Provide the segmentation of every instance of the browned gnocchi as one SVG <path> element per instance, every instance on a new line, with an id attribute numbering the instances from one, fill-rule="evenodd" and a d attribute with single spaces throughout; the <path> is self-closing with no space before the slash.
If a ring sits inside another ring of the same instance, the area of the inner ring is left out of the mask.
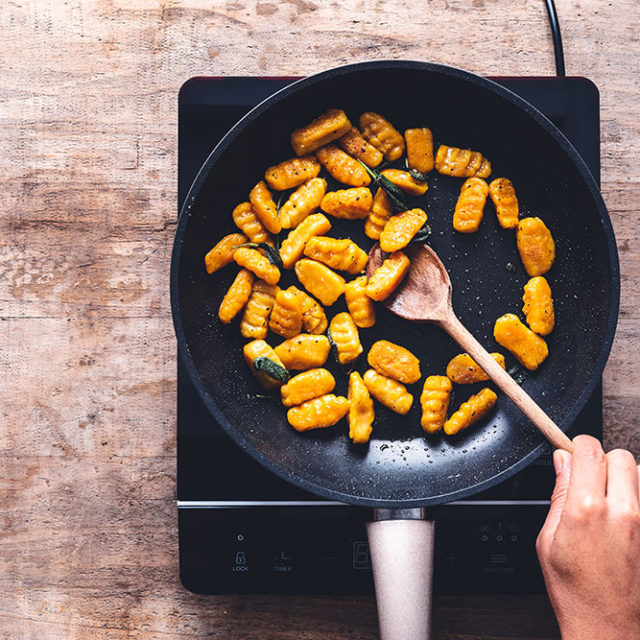
<path id="1" fill-rule="evenodd" d="M 460 407 L 457 411 L 453 413 L 445 423 L 443 428 L 446 435 L 454 435 L 467 428 L 481 419 L 488 414 L 495 404 L 497 400 L 497 396 L 494 391 L 488 388 L 484 388 L 478 393 L 472 396 L 465 402 Z"/>
<path id="2" fill-rule="evenodd" d="M 409 168 L 422 174 L 426 174 L 432 171 L 434 167 L 433 140 L 433 134 L 429 128 L 414 128 L 412 129 L 407 129 L 404 133 L 407 157 L 407 163 Z"/>
<path id="3" fill-rule="evenodd" d="M 347 364 L 353 362 L 363 351 L 359 336 L 358 329 L 351 315 L 347 312 L 343 312 L 336 315 L 331 321 L 329 327 L 329 334 L 330 340 L 336 348 L 338 360 L 340 364 Z"/>
<path id="4" fill-rule="evenodd" d="M 494 326 L 494 337 L 497 342 L 511 352 L 523 366 L 530 370 L 536 370 L 548 355 L 548 346 L 544 340 L 521 322 L 515 314 L 505 314 L 497 320 Z"/>
<path id="5" fill-rule="evenodd" d="M 304 370 L 321 367 L 323 366 L 327 359 L 330 351 L 330 343 L 327 337 L 322 335 L 306 334 L 301 334 L 289 339 L 276 346 L 274 350 L 286 368 L 290 370 Z"/>
<path id="6" fill-rule="evenodd" d="M 375 301 L 382 301 L 389 297 L 393 291 L 397 288 L 407 274 L 410 266 L 410 262 L 406 255 L 400 251 L 396 251 L 383 261 L 383 263 L 376 270 L 369 280 L 365 289 L 368 296 Z"/>
<path id="7" fill-rule="evenodd" d="M 319 161 L 333 178 L 342 183 L 355 187 L 360 187 L 369 185 L 371 180 L 365 168 L 354 158 L 353 158 L 335 144 L 330 144 L 317 150 L 316 155 Z"/>
<path id="8" fill-rule="evenodd" d="M 366 112 L 361 115 L 359 122 L 362 134 L 366 140 L 383 154 L 385 159 L 389 161 L 395 161 L 404 153 L 404 140 L 402 136 L 388 120 L 381 115 L 374 112 Z"/>
<path id="9" fill-rule="evenodd" d="M 338 139 L 338 143 L 349 155 L 370 167 L 374 168 L 381 164 L 384 156 L 375 147 L 367 142 L 356 127 L 352 127 L 349 132 Z"/>
<path id="10" fill-rule="evenodd" d="M 348 416 L 349 428 L 349 436 L 355 445 L 368 442 L 372 431 L 372 426 L 375 416 L 373 401 L 367 388 L 362 378 L 358 372 L 352 372 L 349 376 L 348 396 L 349 404 L 349 412 Z"/>
<path id="11" fill-rule="evenodd" d="M 297 187 L 309 180 L 318 176 L 321 167 L 317 160 L 314 156 L 310 155 L 302 157 L 289 159 L 267 169 L 265 173 L 265 180 L 272 189 L 280 191 Z"/>
<path id="12" fill-rule="evenodd" d="M 542 276 L 535 276 L 528 281 L 524 288 L 523 303 L 524 301 L 523 312 L 525 315 L 527 323 L 532 330 L 539 335 L 547 335 L 552 332 L 555 324 L 555 318 L 554 307 L 551 289 L 546 279 Z"/>
<path id="13" fill-rule="evenodd" d="M 222 322 L 226 324 L 230 323 L 243 308 L 249 299 L 252 289 L 254 278 L 253 273 L 246 269 L 241 269 L 226 293 L 219 307 L 218 316 Z"/>
<path id="14" fill-rule="evenodd" d="M 220 322 L 227 324 L 242 313 L 239 332 L 246 340 L 243 355 L 254 376 L 265 389 L 279 393 L 292 428 L 301 431 L 332 426 L 348 415 L 348 437 L 355 443 L 367 443 L 374 429 L 374 399 L 402 416 L 411 410 L 414 398 L 405 386 L 421 381 L 421 361 L 409 350 L 384 339 L 374 342 L 367 355 L 368 370 L 348 372 L 348 398 L 334 394 L 337 379 L 324 367 L 333 346 L 339 364 L 363 368 L 361 332 L 376 324 L 375 302 L 385 301 L 401 284 L 411 265 L 402 248 L 428 235 L 426 204 L 410 200 L 424 197 L 428 189 L 427 176 L 434 168 L 443 175 L 465 179 L 453 215 L 453 228 L 463 234 L 478 231 L 487 197 L 492 199 L 500 226 L 516 229 L 516 244 L 526 271 L 531 277 L 524 288 L 523 311 L 530 329 L 513 314 L 505 314 L 494 323 L 494 338 L 528 369 L 535 370 L 549 354 L 546 342 L 540 337 L 553 331 L 555 319 L 551 289 L 544 275 L 555 260 L 555 245 L 549 229 L 540 218 L 519 218 L 519 206 L 513 185 L 506 177 L 487 182 L 493 167 L 480 151 L 440 145 L 434 157 L 434 135 L 428 127 L 406 129 L 403 136 L 386 117 L 371 111 L 361 114 L 356 128 L 342 109 L 330 109 L 290 135 L 294 156 L 268 167 L 244 200 L 233 209 L 232 219 L 239 231 L 223 237 L 205 256 L 206 271 L 212 273 L 235 261 L 240 269 L 217 309 Z M 454 435 L 488 414 L 498 396 L 488 387 L 471 397 L 446 420 L 453 384 L 470 384 L 490 379 L 467 353 L 454 356 L 446 367 L 446 375 L 428 375 L 422 385 L 420 422 L 423 432 Z M 332 225 L 327 216 L 342 220 L 335 225 L 358 225 L 369 239 L 378 241 L 387 257 L 371 276 L 363 275 L 368 259 L 366 248 L 349 237 L 330 237 Z M 336 313 L 329 324 L 324 307 L 334 305 L 344 292 L 347 310 Z M 327 176 L 348 187 L 328 191 Z M 270 330 L 278 344 L 274 348 L 264 340 Z M 495 352 L 492 357 L 505 369 L 505 357 Z"/>
<path id="15" fill-rule="evenodd" d="M 344 397 L 331 394 L 327 394 L 307 401 L 298 406 L 290 408 L 287 413 L 288 420 L 292 427 L 299 431 L 306 431 L 312 429 L 329 427 L 334 425 L 348 413 L 350 404 L 348 399 Z"/>
<path id="16" fill-rule="evenodd" d="M 287 407 L 297 406 L 311 399 L 331 393 L 335 387 L 335 380 L 332 374 L 327 370 L 323 368 L 314 368 L 300 373 L 293 377 L 285 384 L 280 389 L 282 404 Z"/>
<path id="17" fill-rule="evenodd" d="M 302 185 L 295 191 L 281 207 L 279 212 L 282 229 L 289 229 L 297 227 L 304 219 L 319 208 L 326 191 L 327 184 L 325 178 L 313 178 Z"/>
<path id="18" fill-rule="evenodd" d="M 302 156 L 312 153 L 317 149 L 341 137 L 351 129 L 351 124 L 344 111 L 340 109 L 330 109 L 317 117 L 311 123 L 292 132 L 291 137 L 291 144 L 294 151 L 298 156 Z"/>
<path id="19" fill-rule="evenodd" d="M 462 186 L 458 200 L 456 204 L 453 219 L 453 226 L 456 231 L 463 233 L 473 233 L 477 231 L 482 220 L 483 216 L 486 199 L 489 192 L 489 186 L 482 178 L 472 177 L 466 180 Z"/>
<path id="20" fill-rule="evenodd" d="M 418 381 L 421 377 L 420 362 L 418 358 L 405 348 L 386 340 L 379 340 L 372 345 L 369 351 L 367 358 L 368 364 L 381 374 L 394 379 L 401 383 L 412 384 Z"/>
<path id="21" fill-rule="evenodd" d="M 364 218 L 368 216 L 373 204 L 373 199 L 370 190 L 365 187 L 340 190 L 327 193 L 323 198 L 321 204 L 321 209 L 333 217 L 352 220 Z"/>
<path id="22" fill-rule="evenodd" d="M 421 426 L 426 433 L 431 434 L 435 433 L 441 430 L 445 424 L 452 388 L 452 383 L 448 377 L 439 375 L 434 375 L 426 377 L 420 399 L 422 410 Z"/>
<path id="23" fill-rule="evenodd" d="M 529 217 L 520 220 L 516 233 L 516 240 L 521 259 L 528 275 L 533 276 L 544 275 L 551 267 L 555 260 L 555 244 L 550 231 L 539 217 Z"/>
<path id="24" fill-rule="evenodd" d="M 345 271 L 350 274 L 357 274 L 363 272 L 368 260 L 368 255 L 356 243 L 349 239 L 339 239 L 323 236 L 316 236 L 309 239 L 304 250 L 304 255 L 321 262 L 331 268 L 341 271 Z"/>
<path id="25" fill-rule="evenodd" d="M 427 214 L 421 209 L 415 208 L 389 218 L 379 238 L 380 246 L 382 250 L 388 253 L 392 253 L 406 247 L 425 224 L 427 220 Z"/>

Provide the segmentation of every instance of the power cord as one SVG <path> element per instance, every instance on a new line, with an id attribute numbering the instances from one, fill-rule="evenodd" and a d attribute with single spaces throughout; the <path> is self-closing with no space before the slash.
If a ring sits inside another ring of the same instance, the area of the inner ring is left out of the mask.
<path id="1" fill-rule="evenodd" d="M 565 70 L 564 55 L 561 34 L 554 0 L 545 0 L 551 28 L 553 40 L 555 58 L 556 74 L 558 76 L 566 76 Z"/>

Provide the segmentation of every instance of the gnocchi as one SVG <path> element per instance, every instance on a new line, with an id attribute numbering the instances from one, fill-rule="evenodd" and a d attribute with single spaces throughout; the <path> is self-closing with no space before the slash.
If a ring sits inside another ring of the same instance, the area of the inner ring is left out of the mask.
<path id="1" fill-rule="evenodd" d="M 379 188 L 374 197 L 368 217 L 365 223 L 365 234 L 370 238 L 374 240 L 378 240 L 388 220 L 393 214 L 393 209 L 388 196 L 382 188 Z"/>
<path id="2" fill-rule="evenodd" d="M 446 435 L 454 435 L 467 428 L 481 419 L 488 414 L 495 404 L 497 400 L 497 395 L 490 388 L 484 388 L 478 393 L 472 396 L 465 402 L 460 407 L 444 424 L 444 431 Z"/>
<path id="3" fill-rule="evenodd" d="M 348 394 L 349 406 L 348 422 L 349 424 L 349 436 L 354 444 L 361 444 L 369 441 L 372 430 L 372 426 L 375 416 L 373 401 L 369 392 L 362 378 L 358 372 L 352 372 L 349 376 Z"/>
<path id="4" fill-rule="evenodd" d="M 369 351 L 367 358 L 368 364 L 379 373 L 393 379 L 405 384 L 412 384 L 418 381 L 421 376 L 419 359 L 407 349 L 386 340 L 379 340 L 372 345 Z"/>
<path id="5" fill-rule="evenodd" d="M 348 413 L 350 404 L 347 398 L 331 394 L 327 394 L 307 401 L 298 406 L 290 408 L 287 413 L 287 418 L 291 426 L 298 431 L 306 431 L 312 429 L 329 427 L 334 425 Z"/>
<path id="6" fill-rule="evenodd" d="M 366 112 L 361 115 L 359 122 L 361 131 L 364 138 L 379 151 L 383 154 L 385 159 L 389 161 L 395 161 L 404 153 L 404 139 L 401 135 L 386 118 L 374 112 Z"/>
<path id="7" fill-rule="evenodd" d="M 555 244 L 550 231 L 539 217 L 529 217 L 520 220 L 516 233 L 516 240 L 521 259 L 526 271 L 529 276 L 537 276 L 544 275 L 552 266 L 555 260 Z"/>
<path id="8" fill-rule="evenodd" d="M 269 329 L 273 332 L 285 338 L 291 338 L 299 334 L 302 329 L 302 306 L 301 301 L 294 291 L 287 290 L 282 290 L 277 293 L 274 306 L 271 312 L 269 322 Z"/>
<path id="9" fill-rule="evenodd" d="M 253 188 L 249 194 L 249 199 L 255 213 L 262 224 L 270 233 L 276 234 L 280 232 L 281 228 L 281 224 L 278 216 L 276 204 L 265 182 L 261 180 Z"/>
<path id="10" fill-rule="evenodd" d="M 304 370 L 322 367 L 327 360 L 330 350 L 330 344 L 328 338 L 322 335 L 306 334 L 301 334 L 289 339 L 276 346 L 274 350 L 286 368 L 290 370 Z"/>
<path id="11" fill-rule="evenodd" d="M 263 387 L 268 390 L 273 390 L 279 388 L 283 383 L 283 379 L 288 375 L 284 366 L 271 346 L 262 339 L 258 339 L 250 342 L 245 345 L 243 351 L 244 358 L 252 373 Z M 263 366 L 258 369 L 255 365 L 259 358 L 270 360 L 273 364 L 273 370 Z"/>
<path id="12" fill-rule="evenodd" d="M 377 149 L 366 141 L 360 132 L 356 127 L 352 127 L 345 135 L 338 139 L 338 143 L 342 148 L 346 152 L 351 156 L 362 162 L 371 168 L 374 168 L 381 164 L 384 156 Z"/>
<path id="13" fill-rule="evenodd" d="M 555 324 L 555 317 L 553 301 L 551 289 L 546 279 L 542 276 L 535 276 L 528 281 L 524 288 L 523 303 L 524 301 L 523 311 L 528 325 L 535 333 L 542 336 L 547 335 L 552 332 Z"/>
<path id="14" fill-rule="evenodd" d="M 280 270 L 263 255 L 258 250 L 247 247 L 240 247 L 235 252 L 233 256 L 234 261 L 240 266 L 245 268 L 252 272 L 259 278 L 271 285 L 277 284 L 280 279 Z"/>
<path id="15" fill-rule="evenodd" d="M 383 263 L 376 270 L 368 281 L 365 290 L 368 296 L 375 301 L 382 301 L 389 297 L 393 291 L 397 288 L 407 274 L 410 266 L 410 262 L 406 255 L 400 251 L 396 251 L 383 261 Z"/>
<path id="16" fill-rule="evenodd" d="M 278 291 L 279 287 L 267 283 L 261 280 L 255 281 L 250 295 L 245 307 L 243 316 L 240 325 L 241 334 L 244 338 L 261 339 L 266 338 L 268 330 L 268 322 L 271 311 L 275 303 L 275 298 Z"/>
<path id="17" fill-rule="evenodd" d="M 238 233 L 232 233 L 222 238 L 205 256 L 204 260 L 207 273 L 211 274 L 234 261 L 234 254 L 238 246 L 247 242 L 248 238 L 244 234 Z"/>
<path id="18" fill-rule="evenodd" d="M 413 403 L 413 396 L 409 393 L 404 385 L 392 379 L 380 374 L 372 368 L 365 372 L 363 379 L 364 383 L 372 396 L 388 408 L 397 413 L 404 415 L 408 413 Z"/>
<path id="19" fill-rule="evenodd" d="M 313 152 L 317 149 L 340 138 L 351 129 L 351 124 L 345 112 L 341 109 L 330 109 L 316 118 L 310 123 L 292 132 L 291 137 L 291 144 L 293 149 L 297 156 L 304 156 Z"/>
<path id="20" fill-rule="evenodd" d="M 445 145 L 441 145 L 437 151 L 435 161 L 435 167 L 438 172 L 442 174 L 454 177 L 471 177 L 475 176 L 483 178 L 488 177 L 491 171 L 491 166 L 481 153 L 467 149 L 462 149 Z"/>
<path id="21" fill-rule="evenodd" d="M 429 128 L 414 128 L 405 130 L 404 134 L 406 149 L 408 167 L 425 175 L 434 169 L 433 137 L 432 133 Z"/>
<path id="22" fill-rule="evenodd" d="M 348 312 L 344 312 L 336 315 L 331 321 L 329 328 L 329 336 L 337 351 L 337 357 L 340 364 L 347 364 L 353 362 L 363 351 L 359 336 L 358 328 Z"/>
<path id="23" fill-rule="evenodd" d="M 229 324 L 244 307 L 248 300 L 251 294 L 254 278 L 253 273 L 246 269 L 241 269 L 226 293 L 220 305 L 218 312 L 219 319 L 225 324 Z"/>
<path id="24" fill-rule="evenodd" d="M 388 253 L 392 253 L 406 247 L 427 221 L 427 215 L 422 209 L 416 208 L 404 212 L 390 217 L 380 235 L 379 241 L 381 249 Z"/>
<path id="25" fill-rule="evenodd" d="M 366 294 L 367 276 L 363 275 L 345 284 L 345 301 L 348 309 L 356 325 L 361 328 L 369 328 L 375 325 L 376 319 L 375 309 L 372 299 Z"/>
<path id="26" fill-rule="evenodd" d="M 294 292 L 299 298 L 301 302 L 302 314 L 302 325 L 304 330 L 309 333 L 316 334 L 323 334 L 327 328 L 328 324 L 327 318 L 323 308 L 312 296 L 292 285 L 288 290 Z"/>
<path id="27" fill-rule="evenodd" d="M 314 260 L 306 259 L 301 259 L 296 262 L 295 267 L 295 272 L 299 280 L 308 292 L 318 299 L 326 306 L 331 306 L 344 293 L 345 281 L 342 277 L 323 264 Z"/>
<path id="28" fill-rule="evenodd" d="M 306 243 L 309 239 L 315 235 L 322 235 L 328 232 L 331 228 L 331 224 L 327 218 L 320 213 L 310 215 L 298 226 L 290 231 L 280 248 L 280 255 L 284 269 L 291 269 L 297 261 L 302 257 Z"/>
<path id="29" fill-rule="evenodd" d="M 327 193 L 323 198 L 321 204 L 321 209 L 333 217 L 352 220 L 364 218 L 368 216 L 373 205 L 373 199 L 370 190 L 364 186 L 359 188 L 345 189 Z"/>
<path id="30" fill-rule="evenodd" d="M 431 434 L 435 433 L 441 430 L 445 423 L 452 389 L 452 385 L 451 381 L 448 377 L 439 375 L 431 375 L 426 378 L 423 387 L 420 399 L 422 411 L 421 426 L 426 433 Z"/>
<path id="31" fill-rule="evenodd" d="M 320 162 L 333 178 L 342 183 L 354 187 L 360 187 L 369 185 L 371 180 L 365 168 L 354 158 L 353 158 L 335 144 L 331 144 L 316 150 L 316 156 Z"/>
<path id="32" fill-rule="evenodd" d="M 468 353 L 462 353 L 451 359 L 446 368 L 447 377 L 453 382 L 457 384 L 472 384 L 477 382 L 489 380 L 489 376 L 478 365 Z M 505 357 L 501 354 L 496 352 L 490 354 L 501 367 L 505 370 Z"/>
<path id="33" fill-rule="evenodd" d="M 265 173 L 265 180 L 270 187 L 275 190 L 280 191 L 291 189 L 299 186 L 309 180 L 317 177 L 320 172 L 321 167 L 316 158 L 309 154 L 308 156 L 298 157 L 287 160 L 268 168 Z"/>
<path id="34" fill-rule="evenodd" d="M 514 187 L 510 180 L 506 178 L 495 178 L 489 185 L 489 193 L 495 208 L 499 224 L 503 228 L 514 228 L 518 225 L 519 211 L 519 206 Z"/>
<path id="35" fill-rule="evenodd" d="M 368 255 L 356 243 L 349 239 L 339 239 L 323 236 L 313 236 L 307 243 L 304 250 L 304 255 L 321 262 L 331 268 L 341 271 L 345 271 L 350 274 L 357 274 L 363 272 L 368 260 Z"/>
<path id="36" fill-rule="evenodd" d="M 463 233 L 473 233 L 477 231 L 482 220 L 483 216 L 486 199 L 489 192 L 489 187 L 485 181 L 481 178 L 475 177 L 471 177 L 464 182 L 461 188 L 460 194 L 455 207 L 453 218 L 453 226 L 456 231 Z"/>
<path id="37" fill-rule="evenodd" d="M 494 337 L 497 342 L 511 352 L 523 366 L 530 370 L 536 370 L 548 355 L 548 347 L 544 339 L 539 336 L 523 324 L 515 314 L 508 313 L 497 319 L 494 328 Z"/>
<path id="38" fill-rule="evenodd" d="M 258 243 L 266 243 L 274 247 L 273 237 L 267 231 L 262 223 L 257 217 L 250 202 L 244 202 L 235 207 L 232 217 L 236 225 L 240 230 L 251 242 Z"/>
<path id="39" fill-rule="evenodd" d="M 335 380 L 332 374 L 328 370 L 321 368 L 313 368 L 298 374 L 290 379 L 287 383 L 280 387 L 281 399 L 284 406 L 289 407 L 296 406 L 314 398 L 331 393 L 335 387 Z"/>
<path id="40" fill-rule="evenodd" d="M 325 179 L 321 178 L 313 178 L 302 185 L 296 190 L 280 208 L 280 218 L 282 229 L 289 229 L 294 228 L 301 224 L 304 219 L 319 208 L 326 191 L 327 184 Z"/>
<path id="41" fill-rule="evenodd" d="M 425 194 L 428 189 L 428 185 L 426 181 L 421 181 L 412 176 L 409 172 L 397 169 L 386 169 L 380 172 L 385 177 L 402 190 L 410 195 L 417 196 Z"/>

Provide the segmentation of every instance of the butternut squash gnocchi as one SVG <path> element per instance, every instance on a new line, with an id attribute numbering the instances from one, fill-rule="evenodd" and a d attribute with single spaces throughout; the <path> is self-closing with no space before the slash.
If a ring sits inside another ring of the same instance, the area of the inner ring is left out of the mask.
<path id="1" fill-rule="evenodd" d="M 529 276 L 537 276 L 544 275 L 551 267 L 555 260 L 555 244 L 550 231 L 539 217 L 529 217 L 521 220 L 518 225 L 516 233 L 517 245 L 521 259 L 526 271 Z"/>
<path id="2" fill-rule="evenodd" d="M 297 406 L 311 399 L 331 393 L 335 387 L 335 380 L 332 374 L 328 370 L 321 368 L 315 368 L 303 372 L 293 377 L 285 384 L 280 389 L 281 397 L 283 405 L 287 407 Z"/>
<path id="3" fill-rule="evenodd" d="M 452 389 L 452 385 L 451 381 L 448 377 L 439 375 L 431 375 L 426 378 L 423 387 L 420 399 L 422 410 L 421 426 L 426 433 L 431 434 L 435 433 L 441 430 L 445 423 Z"/>
<path id="4" fill-rule="evenodd" d="M 499 344 L 509 350 L 523 366 L 530 370 L 536 370 L 548 355 L 548 346 L 544 340 L 521 322 L 515 314 L 508 313 L 497 319 L 494 328 L 494 337 Z"/>
<path id="5" fill-rule="evenodd" d="M 309 239 L 304 250 L 304 255 L 321 262 L 331 268 L 341 271 L 345 271 L 350 274 L 357 274 L 363 272 L 368 260 L 368 255 L 355 243 L 349 239 L 339 239 L 323 236 L 316 236 Z"/>
<path id="6" fill-rule="evenodd" d="M 348 396 L 349 404 L 349 412 L 348 416 L 349 430 L 349 436 L 355 445 L 368 442 L 372 431 L 372 426 L 375 416 L 373 401 L 367 388 L 362 378 L 358 372 L 352 372 L 349 376 Z"/>
<path id="7" fill-rule="evenodd" d="M 484 388 L 478 393 L 472 396 L 465 402 L 460 407 L 445 423 L 443 428 L 446 435 L 454 435 L 467 428 L 481 419 L 488 414 L 495 404 L 497 400 L 497 396 L 494 391 L 488 388 Z"/>
<path id="8" fill-rule="evenodd" d="M 472 177 L 467 179 L 461 188 L 460 194 L 455 209 L 453 219 L 453 226 L 456 231 L 463 233 L 473 233 L 477 231 L 482 220 L 486 199 L 489 192 L 489 186 L 482 178 Z"/>
<path id="9" fill-rule="evenodd" d="M 363 351 L 359 336 L 358 329 L 349 312 L 344 312 L 336 315 L 331 321 L 329 328 L 329 337 L 336 349 L 337 354 L 337 358 L 340 364 L 347 364 L 353 362 Z"/>
<path id="10" fill-rule="evenodd" d="M 217 309 L 219 321 L 229 326 L 240 315 L 240 335 L 248 340 L 243 349 L 244 360 L 262 387 L 279 395 L 290 425 L 299 431 L 330 427 L 348 415 L 348 435 L 354 444 L 369 442 L 375 423 L 374 399 L 401 416 L 411 411 L 414 398 L 405 386 L 422 380 L 420 360 L 406 348 L 384 339 L 375 341 L 367 352 L 367 372 L 349 371 L 347 398 L 334 394 L 337 379 L 324 367 L 333 346 L 338 363 L 354 367 L 364 349 L 360 332 L 376 325 L 375 302 L 385 301 L 400 285 L 410 268 L 410 260 L 401 250 L 429 233 L 424 201 L 412 206 L 410 198 L 423 198 L 428 191 L 427 176 L 434 168 L 442 175 L 464 179 L 453 215 L 453 229 L 464 234 L 479 231 L 487 197 L 491 198 L 501 227 L 515 230 L 517 248 L 530 281 L 524 285 L 523 310 L 529 328 L 510 312 L 495 321 L 494 338 L 528 369 L 536 370 L 549 354 L 543 337 L 554 329 L 555 317 L 551 289 L 544 275 L 555 261 L 555 244 L 550 231 L 539 217 L 519 218 L 519 204 L 512 182 L 503 176 L 486 183 L 493 167 L 481 152 L 440 144 L 434 158 L 434 135 L 428 127 L 408 128 L 402 135 L 386 117 L 372 111 L 360 114 L 357 129 L 343 110 L 333 107 L 290 135 L 294 156 L 268 167 L 242 203 L 233 208 L 232 219 L 239 232 L 226 235 L 205 255 L 205 269 L 210 275 L 235 261 L 240 269 Z M 420 397 L 422 431 L 453 436 L 483 418 L 496 403 L 497 396 L 489 387 L 470 397 L 447 419 L 453 384 L 472 384 L 490 379 L 468 353 L 456 354 L 446 366 L 446 375 L 426 375 Z M 351 237 L 337 238 L 328 235 L 332 227 L 327 215 L 358 226 L 389 255 L 369 278 L 363 274 L 368 260 L 367 248 Z M 333 306 L 344 292 L 347 312 L 338 310 L 329 324 L 324 306 Z M 504 370 L 505 357 L 495 352 L 492 356 Z M 270 331 L 276 346 L 265 342 Z M 402 165 L 380 167 L 383 161 Z M 290 283 L 296 279 L 303 289 Z M 278 287 L 283 277 L 287 285 Z M 348 188 L 335 188 L 336 182 Z"/>
<path id="11" fill-rule="evenodd" d="M 408 350 L 401 346 L 385 340 L 381 340 L 374 343 L 370 349 L 367 358 L 368 363 L 372 367 L 379 373 L 405 384 L 413 384 L 421 378 L 420 363 L 417 357 Z"/>

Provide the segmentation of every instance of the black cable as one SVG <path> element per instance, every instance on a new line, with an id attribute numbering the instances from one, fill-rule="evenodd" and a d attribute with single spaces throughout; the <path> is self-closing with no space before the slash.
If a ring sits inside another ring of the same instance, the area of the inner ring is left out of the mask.
<path id="1" fill-rule="evenodd" d="M 565 67 L 562 41 L 558 18 L 554 0 L 545 0 L 547 9 L 552 32 L 555 57 L 556 73 L 557 76 L 565 76 Z"/>

